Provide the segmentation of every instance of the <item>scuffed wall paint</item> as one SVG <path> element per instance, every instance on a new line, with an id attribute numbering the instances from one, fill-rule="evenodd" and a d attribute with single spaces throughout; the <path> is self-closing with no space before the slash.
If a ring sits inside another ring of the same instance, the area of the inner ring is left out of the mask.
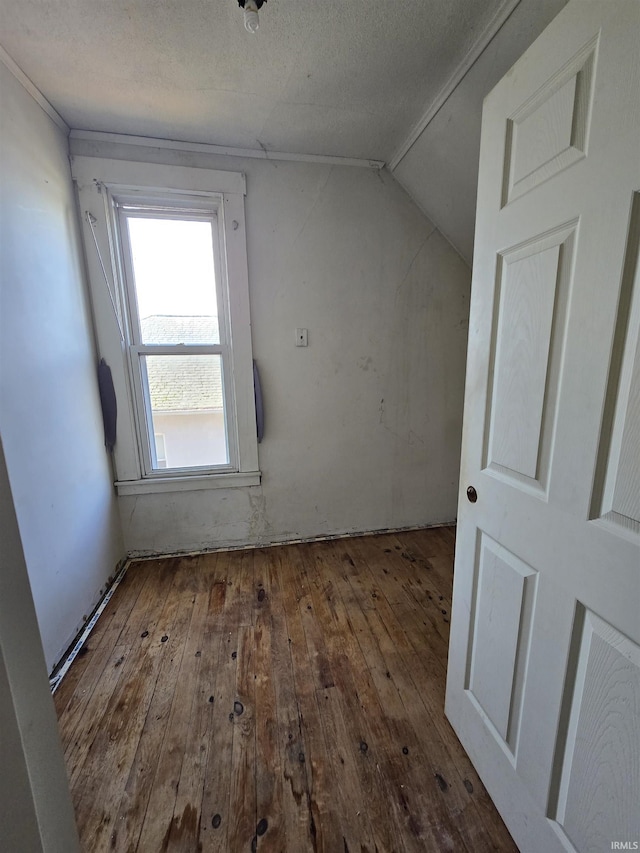
<path id="1" fill-rule="evenodd" d="M 256 161 L 72 139 L 72 152 L 245 172 L 247 177 L 246 211 L 253 350 L 260 369 L 265 409 L 265 437 L 258 450 L 263 483 L 258 487 L 120 497 L 119 501 L 127 550 L 148 553 L 258 543 L 449 521 L 455 517 L 456 509 L 470 270 L 388 172 L 305 163 Z M 295 327 L 309 328 L 309 347 L 295 348 Z"/>

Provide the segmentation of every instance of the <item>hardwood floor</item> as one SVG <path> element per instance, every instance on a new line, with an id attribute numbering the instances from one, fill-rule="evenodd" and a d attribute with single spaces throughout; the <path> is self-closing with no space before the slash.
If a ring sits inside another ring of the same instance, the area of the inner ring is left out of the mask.
<path id="1" fill-rule="evenodd" d="M 54 697 L 79 829 L 85 851 L 185 851 L 273 851 L 345 853 L 408 851 L 513 851 L 517 850 L 443 714 L 454 540 L 453 529 L 445 528 L 133 563 Z"/>

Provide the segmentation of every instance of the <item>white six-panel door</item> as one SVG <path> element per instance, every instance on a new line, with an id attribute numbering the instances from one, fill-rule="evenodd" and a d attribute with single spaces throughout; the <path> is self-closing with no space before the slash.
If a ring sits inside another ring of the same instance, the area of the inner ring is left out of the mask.
<path id="1" fill-rule="evenodd" d="M 640 843 L 640 8 L 639 0 L 572 0 L 489 96 L 484 106 L 466 388 L 458 534 L 446 712 L 522 852 L 609 851 L 613 842 Z"/>

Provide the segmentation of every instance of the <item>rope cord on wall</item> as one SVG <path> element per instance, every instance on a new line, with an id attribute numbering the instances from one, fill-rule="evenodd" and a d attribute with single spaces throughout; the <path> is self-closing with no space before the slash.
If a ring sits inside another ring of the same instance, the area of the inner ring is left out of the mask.
<path id="1" fill-rule="evenodd" d="M 122 325 L 106 270 L 100 250 L 94 226 L 97 220 L 89 211 L 85 211 L 85 217 L 91 231 L 96 251 L 104 279 L 108 291 L 113 313 L 117 323 L 120 334 L 121 342 L 124 342 L 125 338 Z"/>

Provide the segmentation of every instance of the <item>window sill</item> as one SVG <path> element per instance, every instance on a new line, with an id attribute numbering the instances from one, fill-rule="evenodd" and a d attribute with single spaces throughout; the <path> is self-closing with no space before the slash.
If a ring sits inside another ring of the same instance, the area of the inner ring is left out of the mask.
<path id="1" fill-rule="evenodd" d="M 127 481 L 117 481 L 115 485 L 119 496 L 186 491 L 203 490 L 256 486 L 261 482 L 261 471 L 218 474 L 195 476 L 161 477 Z"/>

